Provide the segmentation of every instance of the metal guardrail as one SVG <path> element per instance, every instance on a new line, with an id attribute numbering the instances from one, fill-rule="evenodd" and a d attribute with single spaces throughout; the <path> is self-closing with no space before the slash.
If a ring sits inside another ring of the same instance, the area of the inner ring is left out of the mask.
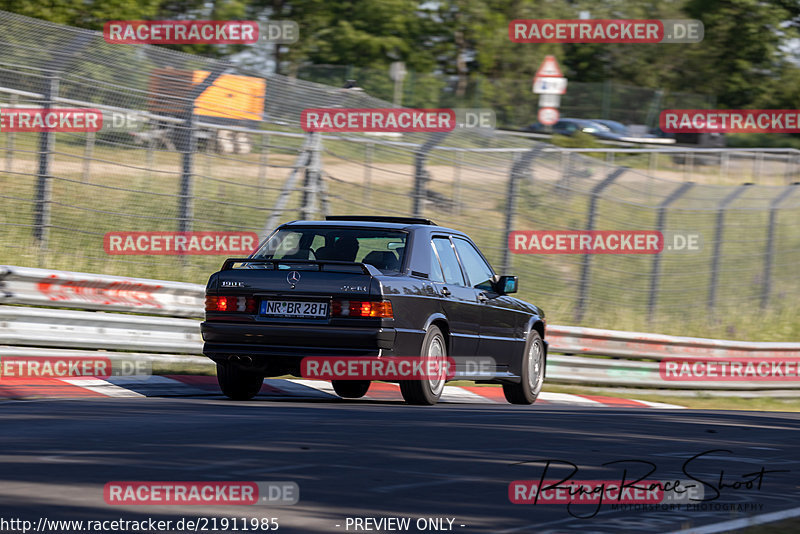
<path id="1" fill-rule="evenodd" d="M 203 353 L 198 320 L 186 317 L 203 317 L 204 285 L 7 266 L 0 266 L 0 304 L 27 304 L 41 307 L 15 306 L 0 306 L 0 355 L 84 355 L 87 349 L 110 351 L 103 356 L 143 357 L 153 361 L 185 361 L 193 363 L 211 363 L 196 357 Z M 766 396 L 773 390 L 800 396 L 800 381 L 760 382 L 663 381 L 659 371 L 659 361 L 668 358 L 695 359 L 722 358 L 790 358 L 800 361 L 800 343 L 751 342 L 707 339 L 554 325 L 549 325 L 546 336 L 550 344 L 547 372 L 548 382 L 593 386 L 650 388 L 681 390 L 716 390 L 759 391 Z M 133 312 L 128 314 L 79 310 L 99 310 Z"/>
<path id="2" fill-rule="evenodd" d="M 36 306 L 55 306 L 93 310 L 129 312 L 180 317 L 202 317 L 204 313 L 204 287 L 197 284 L 84 273 L 0 265 L 0 304 L 20 304 Z"/>
<path id="3" fill-rule="evenodd" d="M 44 308 L 0 306 L 0 344 L 13 345 L 120 351 L 139 351 L 159 353 L 177 353 L 202 354 L 202 342 L 198 321 L 190 319 Z"/>
<path id="4" fill-rule="evenodd" d="M 715 358 L 769 358 L 792 357 L 800 360 L 800 343 L 757 342 L 722 340 L 609 330 L 580 327 L 554 326 L 547 328 L 547 338 L 552 347 L 557 347 L 557 352 L 568 354 L 580 354 L 606 356 L 619 358 L 660 360 L 667 358 L 696 359 Z"/>

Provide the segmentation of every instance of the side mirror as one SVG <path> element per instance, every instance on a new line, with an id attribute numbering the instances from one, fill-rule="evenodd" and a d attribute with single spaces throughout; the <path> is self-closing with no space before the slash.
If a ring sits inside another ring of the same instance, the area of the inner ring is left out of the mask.
<path id="1" fill-rule="evenodd" d="M 498 280 L 495 285 L 497 292 L 502 295 L 506 294 L 515 293 L 518 291 L 518 277 L 509 275 L 508 276 L 504 275 L 505 276 L 500 276 Z"/>

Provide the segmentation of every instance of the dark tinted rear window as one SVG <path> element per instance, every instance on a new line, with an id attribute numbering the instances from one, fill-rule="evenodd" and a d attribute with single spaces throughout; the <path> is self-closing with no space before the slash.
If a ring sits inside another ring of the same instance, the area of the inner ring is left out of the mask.
<path id="1" fill-rule="evenodd" d="M 280 230 L 258 249 L 254 257 L 258 258 L 296 260 L 330 260 L 367 263 L 386 273 L 399 272 L 404 257 L 407 237 L 407 232 L 364 228 L 311 227 L 288 227 Z"/>

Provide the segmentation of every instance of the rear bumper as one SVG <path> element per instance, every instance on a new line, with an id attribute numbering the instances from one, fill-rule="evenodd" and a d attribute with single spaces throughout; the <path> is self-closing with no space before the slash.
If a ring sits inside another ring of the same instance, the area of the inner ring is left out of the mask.
<path id="1" fill-rule="evenodd" d="M 379 350 L 390 350 L 394 347 L 396 331 L 392 328 L 378 327 L 338 327 L 310 325 L 268 324 L 209 322 L 201 322 L 201 331 L 205 343 L 203 353 L 213 359 L 217 356 L 226 358 L 231 355 L 268 356 L 291 357 L 300 358 L 313 355 L 365 355 L 371 353 L 377 355 Z"/>

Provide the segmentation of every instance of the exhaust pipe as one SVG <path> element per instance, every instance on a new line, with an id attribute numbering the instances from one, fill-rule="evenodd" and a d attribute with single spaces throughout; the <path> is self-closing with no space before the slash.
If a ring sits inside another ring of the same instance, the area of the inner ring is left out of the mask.
<path id="1" fill-rule="evenodd" d="M 229 357 L 229 361 L 242 364 L 246 366 L 249 366 L 253 364 L 253 360 L 251 356 L 233 355 Z"/>

